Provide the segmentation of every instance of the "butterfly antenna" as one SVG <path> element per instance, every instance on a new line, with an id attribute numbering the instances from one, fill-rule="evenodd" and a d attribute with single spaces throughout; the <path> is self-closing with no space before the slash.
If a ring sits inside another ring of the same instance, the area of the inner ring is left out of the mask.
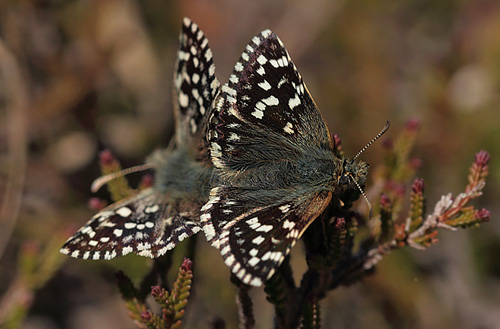
<path id="1" fill-rule="evenodd" d="M 371 141 L 367 144 L 356 154 L 352 160 L 354 160 L 358 157 L 372 144 L 378 139 L 389 129 L 390 125 L 389 121 L 387 121 L 385 126 Z"/>
<path id="2" fill-rule="evenodd" d="M 118 177 L 124 176 L 133 173 L 149 169 L 153 166 L 150 164 L 145 164 L 141 165 L 135 166 L 128 168 L 115 172 L 102 176 L 94 180 L 91 186 L 91 191 L 94 193 L 98 191 L 101 187 L 110 181 Z"/>
<path id="3" fill-rule="evenodd" d="M 372 216 L 372 205 L 370 201 L 369 200 L 361 187 L 358 183 L 351 174 L 350 176 L 351 178 L 354 182 L 360 192 L 364 198 L 367 203 L 369 210 L 369 217 L 367 218 L 371 218 Z"/>

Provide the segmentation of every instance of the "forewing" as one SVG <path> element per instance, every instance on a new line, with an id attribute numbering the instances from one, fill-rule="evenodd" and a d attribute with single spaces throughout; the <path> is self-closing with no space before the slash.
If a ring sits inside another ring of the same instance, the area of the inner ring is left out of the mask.
<path id="1" fill-rule="evenodd" d="M 150 188 L 144 190 L 133 196 L 118 202 L 104 209 L 91 218 L 77 233 L 67 240 L 61 249 L 61 253 L 77 258 L 98 260 L 99 259 L 108 259 L 134 252 L 140 255 L 155 258 L 162 256 L 169 250 L 173 249 L 179 242 L 201 230 L 200 225 L 187 214 L 179 214 L 166 203 L 162 195 Z"/>
<path id="2" fill-rule="evenodd" d="M 180 47 L 178 51 L 174 80 L 175 90 L 174 112 L 176 121 L 176 143 L 199 148 L 198 144 L 203 143 L 207 120 L 212 107 L 212 103 L 219 90 L 219 83 L 215 75 L 215 67 L 212 56 L 212 52 L 208 44 L 208 40 L 196 24 L 187 18 L 184 18 L 182 29 L 179 39 Z"/>
<path id="3" fill-rule="evenodd" d="M 209 139 L 212 161 L 216 167 L 224 169 L 237 169 L 237 163 L 255 159 L 265 161 L 274 156 L 273 152 L 283 153 L 303 152 L 311 148 L 333 148 L 328 128 L 289 55 L 279 38 L 269 30 L 265 30 L 248 44 L 229 79 L 228 83 L 222 87 L 220 95 L 216 98 L 214 111 L 209 124 Z M 252 145 L 263 146 L 252 150 Z"/>
<path id="4" fill-rule="evenodd" d="M 221 188 L 217 188 L 212 191 L 214 196 L 208 204 L 202 210 L 205 217 L 204 227 L 205 233 L 212 237 L 212 245 L 219 248 L 226 264 L 231 270 L 243 283 L 255 286 L 259 286 L 271 277 L 311 222 L 324 211 L 331 198 L 331 193 L 320 193 L 299 198 L 294 200 L 290 199 L 279 204 L 274 204 L 258 208 L 250 208 L 240 201 L 239 196 L 232 191 Z M 209 221 L 213 218 L 218 220 Z"/>

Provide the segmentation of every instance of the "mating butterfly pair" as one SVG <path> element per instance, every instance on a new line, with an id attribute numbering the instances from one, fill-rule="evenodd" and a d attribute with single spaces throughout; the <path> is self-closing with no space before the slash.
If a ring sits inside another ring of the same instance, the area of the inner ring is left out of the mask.
<path id="1" fill-rule="evenodd" d="M 154 258 L 160 257 L 187 237 L 203 230 L 209 243 L 220 250 L 225 262 L 243 283 L 258 286 L 271 277 L 308 226 L 333 202 L 339 203 L 346 189 L 364 186 L 368 168 L 365 163 L 339 157 L 334 150 L 334 142 L 326 124 L 280 39 L 269 30 L 263 31 L 247 45 L 227 83 L 221 87 L 215 76 L 215 68 L 207 39 L 196 24 L 184 18 L 174 80 L 176 100 L 174 104 L 177 130 L 169 148 L 155 153 L 147 160 L 155 171 L 155 186 L 103 209 L 65 243 L 60 252 L 77 258 L 90 259 L 109 259 L 132 252 Z"/>

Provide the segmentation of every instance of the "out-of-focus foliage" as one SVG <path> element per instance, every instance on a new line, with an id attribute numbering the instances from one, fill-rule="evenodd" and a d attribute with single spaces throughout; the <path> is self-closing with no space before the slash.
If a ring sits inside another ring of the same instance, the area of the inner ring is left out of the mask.
<path id="1" fill-rule="evenodd" d="M 377 267 L 378 271 L 359 284 L 339 289 L 317 309 L 314 299 L 308 305 L 311 318 L 321 315 L 322 327 L 349 328 L 494 328 L 499 324 L 500 224 L 496 220 L 499 177 L 500 101 L 500 3 L 495 0 L 398 1 L 194 1 L 132 1 L 128 0 L 38 1 L 0 1 L 0 201 L 0 316 L 8 305 L 23 305 L 19 312 L 26 328 L 134 328 L 124 309 L 111 274 L 120 268 L 136 282 L 145 275 L 150 265 L 144 258 L 129 256 L 109 262 L 89 262 L 67 259 L 52 249 L 86 222 L 94 214 L 87 206 L 91 181 L 100 175 L 98 151 L 110 147 L 125 167 L 141 163 L 154 148 L 166 146 L 173 129 L 171 106 L 171 81 L 181 19 L 187 15 L 203 29 L 213 50 L 219 79 L 224 82 L 249 39 L 266 27 L 275 31 L 286 45 L 332 131 L 341 136 L 345 153 L 353 155 L 390 119 L 392 127 L 388 135 L 398 131 L 411 116 L 422 120 L 414 151 L 421 159 L 391 178 L 396 182 L 413 167 L 420 167 L 419 175 L 425 179 L 425 193 L 428 207 L 437 203 L 442 194 L 460 192 L 473 154 L 484 148 L 491 154 L 489 181 L 476 207 L 490 209 L 493 220 L 479 229 L 439 234 L 440 243 L 424 251 L 390 253 Z M 234 297 L 238 290 L 228 283 L 229 273 L 217 251 L 208 247 L 201 235 L 196 251 L 194 295 L 188 309 L 184 328 L 207 327 L 207 323 L 221 323 L 216 317 L 222 316 L 229 327 L 235 327 L 238 319 Z M 372 165 L 369 199 L 375 204 L 383 187 L 376 184 L 383 173 L 372 170 L 380 163 L 398 164 L 399 159 L 385 159 L 381 145 L 373 145 L 362 157 Z M 419 208 L 419 188 L 415 188 L 412 205 L 397 201 L 397 195 L 409 193 L 396 184 L 385 194 L 392 203 L 382 203 L 381 214 Z M 274 314 L 262 290 L 253 290 L 256 326 L 269 324 Z M 301 242 L 293 250 L 290 265 L 297 274 L 306 270 Z M 387 217 L 382 222 L 380 239 L 392 237 L 391 223 L 402 219 Z M 28 256 L 36 258 L 30 280 L 19 274 Z M 21 281 L 29 299 L 18 299 L 9 293 Z M 171 260 L 179 267 L 185 250 L 191 247 L 184 242 Z M 418 227 L 424 218 L 413 210 L 411 226 Z M 130 176 L 131 185 L 137 187 L 140 175 Z M 96 197 L 111 200 L 105 188 Z M 388 147 L 405 148 L 404 141 Z"/>

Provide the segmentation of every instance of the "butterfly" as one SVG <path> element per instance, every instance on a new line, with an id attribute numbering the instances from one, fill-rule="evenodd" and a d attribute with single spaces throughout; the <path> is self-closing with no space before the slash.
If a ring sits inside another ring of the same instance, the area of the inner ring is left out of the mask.
<path id="1" fill-rule="evenodd" d="M 201 210 L 201 220 L 204 232 L 210 244 L 219 249 L 226 264 L 243 283 L 258 287 L 272 276 L 309 225 L 333 203 L 342 204 L 342 197 L 346 191 L 353 189 L 361 190 L 367 179 L 368 165 L 354 158 L 348 160 L 336 152 L 334 140 L 325 122 L 281 40 L 271 30 L 264 30 L 247 45 L 229 78 L 214 102 L 214 108 L 208 123 L 207 140 L 214 169 L 214 185 L 211 189 L 209 200 Z M 367 146 L 387 130 L 387 126 Z"/>
<path id="2" fill-rule="evenodd" d="M 143 256 L 154 258 L 162 256 L 183 240 L 201 231 L 200 220 L 200 209 L 208 199 L 210 178 L 213 170 L 209 156 L 208 145 L 205 138 L 208 119 L 212 110 L 212 103 L 221 86 L 215 76 L 215 67 L 207 39 L 195 23 L 185 17 L 179 39 L 180 45 L 177 56 L 176 68 L 174 76 L 174 111 L 176 131 L 172 141 L 167 149 L 157 151 L 147 159 L 147 163 L 155 172 L 155 183 L 153 187 L 145 189 L 135 195 L 110 205 L 95 215 L 62 246 L 60 252 L 76 258 L 91 259 L 110 259 L 133 252 Z"/>

